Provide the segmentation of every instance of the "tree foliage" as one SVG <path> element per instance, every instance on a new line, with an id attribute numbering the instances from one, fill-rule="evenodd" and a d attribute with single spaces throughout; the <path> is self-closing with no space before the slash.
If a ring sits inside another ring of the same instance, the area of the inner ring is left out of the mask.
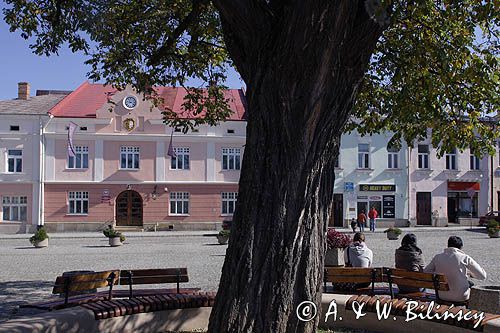
<path id="1" fill-rule="evenodd" d="M 499 46 L 500 6 L 497 0 L 427 0 L 415 1 L 399 0 L 391 2 L 385 1 L 391 8 L 390 24 L 379 41 L 355 109 L 355 115 L 345 130 L 357 129 L 362 134 L 370 134 L 385 130 L 393 131 L 395 145 L 403 138 L 408 142 L 425 137 L 428 129 L 432 129 L 432 142 L 443 152 L 453 147 L 464 149 L 470 146 L 478 153 L 492 152 L 494 139 L 498 137 L 497 121 L 483 121 L 490 116 L 496 116 L 499 103 Z M 187 78 L 197 78 L 209 85 L 209 96 L 197 88 L 190 88 L 185 107 L 196 114 L 204 108 L 207 112 L 206 116 L 190 123 L 167 111 L 168 123 L 190 127 L 200 123 L 216 124 L 230 114 L 222 90 L 227 68 L 232 64 L 224 43 L 220 13 L 232 10 L 222 1 L 193 0 L 110 1 L 60 0 L 6 0 L 8 7 L 4 9 L 5 19 L 13 31 L 21 31 L 21 36 L 31 41 L 30 46 L 37 55 L 51 55 L 67 44 L 74 51 L 81 51 L 88 55 L 87 63 L 91 66 L 90 79 L 105 82 L 120 87 L 130 84 L 136 89 L 150 93 L 153 85 L 184 86 Z M 285 9 L 294 5 L 276 1 L 254 2 L 269 14 L 273 24 L 288 24 L 281 21 Z M 245 73 L 240 71 L 247 84 Z M 252 31 L 247 32 L 251 41 Z"/>

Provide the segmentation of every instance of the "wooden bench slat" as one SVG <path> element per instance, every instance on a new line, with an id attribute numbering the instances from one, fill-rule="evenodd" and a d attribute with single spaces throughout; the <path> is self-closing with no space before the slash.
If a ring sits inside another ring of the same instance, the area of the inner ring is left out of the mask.
<path id="1" fill-rule="evenodd" d="M 164 269 L 141 269 L 125 270 L 121 270 L 120 273 L 120 277 L 122 278 L 128 277 L 128 272 L 130 271 L 134 277 L 147 276 L 166 276 L 170 275 L 177 276 L 178 274 L 182 276 L 182 275 L 187 276 L 187 268 L 168 268 Z"/>
<path id="2" fill-rule="evenodd" d="M 332 276 L 330 275 L 342 276 L 346 275 L 347 276 L 356 276 L 363 275 L 372 274 L 372 271 L 375 270 L 377 274 L 382 275 L 382 268 L 372 268 L 350 267 L 326 267 L 325 270 L 325 275 Z"/>
<path id="3" fill-rule="evenodd" d="M 348 282 L 357 283 L 367 283 L 371 282 L 371 277 L 367 276 L 335 276 L 330 278 L 329 279 L 328 277 L 327 282 L 338 283 L 350 283 Z"/>
<path id="4" fill-rule="evenodd" d="M 106 280 L 102 280 L 100 281 L 78 282 L 69 284 L 68 289 L 64 286 L 55 286 L 52 293 L 57 294 L 64 293 L 67 291 L 66 290 L 70 292 L 78 291 L 95 290 L 93 289 L 108 287 L 110 283 Z"/>
<path id="5" fill-rule="evenodd" d="M 400 269 L 387 268 L 385 269 L 390 269 L 391 274 L 393 277 L 410 278 L 415 280 L 432 281 L 433 281 L 433 278 L 434 274 L 422 272 L 408 271 Z M 437 278 L 439 282 L 447 282 L 447 281 L 446 277 L 442 274 L 435 274 Z"/>
<path id="6" fill-rule="evenodd" d="M 91 273 L 78 273 L 73 275 L 63 276 L 58 276 L 56 279 L 55 283 L 56 285 L 65 283 L 66 279 L 70 278 L 72 282 L 82 282 L 100 280 L 104 280 L 108 278 L 111 274 L 111 273 L 115 273 L 115 275 L 118 279 L 119 274 L 119 270 L 109 270 L 111 271 L 106 271 Z"/>
<path id="7" fill-rule="evenodd" d="M 138 277 L 134 277 L 136 276 L 132 277 L 132 283 L 133 285 L 142 284 L 151 284 L 172 283 L 176 283 L 178 280 L 177 281 L 177 276 L 160 276 Z M 130 280 L 129 278 L 121 278 L 119 284 L 122 285 L 128 285 Z M 187 276 L 179 276 L 179 282 L 189 282 L 189 280 Z"/>

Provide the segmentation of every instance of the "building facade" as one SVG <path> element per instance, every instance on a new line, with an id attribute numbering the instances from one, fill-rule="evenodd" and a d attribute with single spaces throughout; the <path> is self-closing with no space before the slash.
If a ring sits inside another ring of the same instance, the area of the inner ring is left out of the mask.
<path id="1" fill-rule="evenodd" d="M 333 215 L 329 222 L 330 226 L 348 226 L 349 221 L 361 212 L 367 213 L 371 207 L 375 208 L 379 215 L 377 225 L 381 227 L 396 225 L 400 226 L 407 225 L 408 217 L 408 149 L 404 143 L 400 149 L 388 147 L 388 143 L 391 137 L 390 133 L 361 136 L 355 131 L 342 136 L 340 154 L 335 172 Z"/>
<path id="2" fill-rule="evenodd" d="M 45 203 L 44 208 L 45 224 L 49 230 L 67 231 L 94 230 L 113 223 L 120 227 L 187 229 L 214 229 L 217 224 L 231 219 L 237 198 L 239 176 L 244 149 L 246 127 L 243 94 L 241 90 L 228 90 L 226 94 L 233 112 L 231 118 L 216 127 L 202 126 L 195 131 L 184 134 L 164 125 L 161 112 L 130 89 L 115 91 L 110 87 L 86 82 L 50 111 L 53 118 L 46 129 Z M 160 88 L 159 94 L 164 98 L 165 106 L 178 113 L 183 112 L 184 93 L 182 89 Z M 73 136 L 74 157 L 69 156 L 67 146 L 68 127 L 70 123 L 76 124 L 76 130 Z M 168 155 L 170 142 L 176 156 Z"/>

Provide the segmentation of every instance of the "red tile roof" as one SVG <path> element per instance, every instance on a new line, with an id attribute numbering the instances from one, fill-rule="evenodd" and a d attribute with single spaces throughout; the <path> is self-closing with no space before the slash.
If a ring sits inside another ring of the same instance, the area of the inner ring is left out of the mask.
<path id="1" fill-rule="evenodd" d="M 87 118 L 96 118 L 96 111 L 108 102 L 109 97 L 118 92 L 115 88 L 101 84 L 94 84 L 86 81 L 49 111 L 49 113 L 56 117 Z M 157 91 L 164 100 L 164 104 L 163 108 L 170 108 L 182 118 L 192 118 L 192 115 L 187 114 L 182 106 L 186 92 L 184 88 L 164 87 L 158 87 Z M 242 89 L 229 89 L 225 91 L 225 96 L 229 101 L 229 106 L 233 112 L 227 120 L 246 120 L 246 101 Z M 199 116 L 203 116 L 202 112 Z"/>

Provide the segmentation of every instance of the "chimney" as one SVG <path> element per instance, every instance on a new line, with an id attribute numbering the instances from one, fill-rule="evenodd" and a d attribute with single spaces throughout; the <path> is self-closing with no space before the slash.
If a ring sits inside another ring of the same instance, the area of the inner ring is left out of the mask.
<path id="1" fill-rule="evenodd" d="M 19 82 L 18 85 L 18 99 L 24 100 L 28 100 L 30 95 L 30 86 L 28 82 Z"/>

